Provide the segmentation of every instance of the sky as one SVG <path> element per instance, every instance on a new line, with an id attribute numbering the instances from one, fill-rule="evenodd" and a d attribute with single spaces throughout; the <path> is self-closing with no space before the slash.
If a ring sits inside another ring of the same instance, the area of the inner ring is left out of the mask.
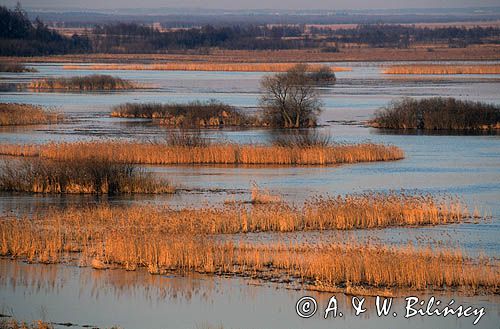
<path id="1" fill-rule="evenodd" d="M 411 8 L 451 8 L 500 6 L 500 0 L 386 0 L 181 0 L 104 0 L 20 0 L 21 5 L 26 8 L 47 9 L 66 9 L 70 8 L 89 9 L 119 9 L 142 8 L 162 8 L 166 7 L 177 8 L 202 8 L 235 10 L 240 9 L 289 9 L 293 10 L 300 9 L 326 9 L 330 10 L 341 9 L 388 9 Z M 18 0 L 0 0 L 1 4 L 11 7 L 15 5 Z"/>

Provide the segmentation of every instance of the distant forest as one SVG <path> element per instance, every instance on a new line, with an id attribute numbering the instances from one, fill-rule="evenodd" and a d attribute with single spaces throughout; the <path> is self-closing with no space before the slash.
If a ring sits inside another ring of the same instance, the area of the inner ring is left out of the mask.
<path id="1" fill-rule="evenodd" d="M 500 28 L 466 27 L 422 28 L 411 26 L 375 24 L 363 25 L 348 29 L 331 29 L 326 26 L 286 25 L 271 25 L 217 26 L 206 25 L 200 28 L 172 29 L 164 31 L 149 26 L 132 23 L 115 23 L 96 26 L 83 35 L 64 36 L 48 27 L 38 18 L 32 23 L 24 10 L 19 6 L 12 10 L 0 5 L 0 55 L 9 56 L 27 56 L 78 53 L 163 53 L 169 51 L 195 49 L 200 51 L 211 48 L 251 50 L 265 50 L 318 48 L 324 51 L 333 52 L 338 51 L 338 45 L 349 44 L 364 44 L 374 47 L 408 48 L 415 43 L 447 43 L 449 47 L 465 47 L 472 44 L 499 43 Z"/>
<path id="2" fill-rule="evenodd" d="M 28 56 L 88 52 L 92 51 L 90 40 L 86 37 L 75 35 L 69 38 L 63 36 L 47 27 L 41 20 L 37 19 L 33 22 L 30 21 L 25 11 L 18 5 L 14 10 L 10 10 L 3 6 L 0 6 L 0 55 L 7 56 Z"/>

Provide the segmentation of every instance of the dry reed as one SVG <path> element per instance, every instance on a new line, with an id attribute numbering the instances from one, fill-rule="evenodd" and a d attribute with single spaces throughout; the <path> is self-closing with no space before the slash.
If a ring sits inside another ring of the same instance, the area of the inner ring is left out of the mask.
<path id="1" fill-rule="evenodd" d="M 48 111 L 39 106 L 27 104 L 9 103 L 0 103 L 0 126 L 17 125 L 24 125 L 41 124 L 56 123 L 63 120 L 63 115 L 55 112 Z"/>
<path id="2" fill-rule="evenodd" d="M 148 64 L 107 64 L 85 65 L 64 65 L 63 68 L 67 70 L 145 70 L 158 70 L 181 71 L 221 71 L 244 72 L 285 72 L 299 63 L 210 63 L 170 62 L 172 63 Z M 351 71 L 351 68 L 335 67 L 328 67 L 334 72 Z M 316 71 L 323 67 L 323 65 L 313 64 L 308 66 L 309 70 Z"/>
<path id="3" fill-rule="evenodd" d="M 53 329 L 53 326 L 50 324 L 39 320 L 33 323 L 19 322 L 17 320 L 13 319 L 8 319 L 10 320 L 1 320 L 0 323 L 0 329 Z"/>
<path id="4" fill-rule="evenodd" d="M 0 166 L 0 191 L 41 193 L 100 194 L 147 193 L 172 193 L 176 190 L 166 182 L 155 178 L 152 173 L 140 170 L 133 165 L 111 163 L 110 161 L 96 158 L 67 161 L 55 161 L 43 159 L 28 159 L 4 161 Z"/>
<path id="5" fill-rule="evenodd" d="M 392 102 L 387 106 L 375 112 L 375 116 L 370 125 L 375 127 L 393 129 L 413 129 L 436 130 L 457 130 L 470 131 L 479 130 L 483 131 L 500 129 L 500 107 L 494 104 L 489 104 L 480 102 L 464 101 L 452 98 L 433 97 L 420 99 L 404 98 Z"/>
<path id="6" fill-rule="evenodd" d="M 138 86 L 127 80 L 107 75 L 103 75 L 95 74 L 97 75 L 71 77 L 67 78 L 63 77 L 53 78 L 48 78 L 32 81 L 28 86 L 28 88 L 39 90 L 54 90 L 77 91 L 100 91 L 123 90 L 138 88 Z"/>
<path id="7" fill-rule="evenodd" d="M 294 147 L 259 145 L 215 144 L 191 147 L 179 146 L 172 146 L 167 144 L 112 141 L 98 142 L 53 143 L 38 145 L 18 145 L 0 144 L 0 154 L 16 156 L 38 156 L 44 158 L 60 160 L 72 160 L 90 158 L 97 154 L 104 159 L 118 163 L 154 164 L 160 165 L 177 164 L 221 164 L 290 165 L 327 165 L 351 163 L 398 160 L 404 158 L 404 152 L 399 148 L 395 146 L 366 143 L 362 144 L 335 144 L 328 146 Z"/>
<path id="8" fill-rule="evenodd" d="M 57 218 L 69 225 L 88 226 L 88 230 L 102 226 L 101 221 L 143 228 L 147 231 L 156 229 L 168 234 L 227 234 L 270 231 L 283 232 L 321 230 L 342 230 L 376 228 L 400 226 L 416 226 L 458 223 L 472 217 L 467 208 L 459 199 L 451 197 L 436 197 L 427 194 L 387 192 L 389 193 L 370 193 L 341 196 L 319 196 L 308 199 L 300 206 L 284 202 L 255 202 L 255 204 L 227 204 L 219 206 L 180 209 L 148 205 L 144 206 L 131 206 L 126 208 L 106 206 L 75 208 L 64 210 L 52 210 L 46 214 L 39 214 L 40 218 Z M 254 189 L 254 193 L 267 194 L 261 191 Z"/>
<path id="9" fill-rule="evenodd" d="M 167 228 L 170 222 L 142 213 L 131 213 L 124 217 L 112 216 L 110 208 L 102 207 L 87 211 L 87 215 L 81 216 L 76 209 L 63 212 L 56 211 L 33 218 L 0 218 L 0 254 L 16 258 L 24 258 L 30 261 L 47 263 L 66 261 L 67 257 L 79 259 L 81 265 L 98 264 L 100 268 L 117 267 L 133 270 L 143 267 L 153 274 L 198 272 L 210 274 L 228 274 L 246 276 L 268 280 L 291 281 L 313 287 L 318 290 L 336 288 L 348 290 L 358 287 L 369 288 L 400 288 L 416 290 L 435 289 L 463 290 L 469 293 L 499 293 L 500 274 L 498 261 L 485 257 L 473 260 L 465 256 L 459 251 L 422 249 L 409 246 L 397 247 L 355 243 L 299 244 L 275 242 L 262 245 L 227 242 L 219 242 L 212 236 L 187 232 L 185 228 L 188 224 L 182 224 L 183 231 L 172 233 Z"/>
<path id="10" fill-rule="evenodd" d="M 424 65 L 400 65 L 392 66 L 388 68 L 383 71 L 384 74 L 422 74 L 435 75 L 458 74 L 500 74 L 500 65 L 447 65 L 428 64 Z"/>
<path id="11" fill-rule="evenodd" d="M 250 126 L 263 125 L 257 118 L 246 115 L 236 108 L 232 106 L 214 100 L 207 102 L 171 103 L 164 104 L 158 103 L 127 103 L 118 105 L 112 108 L 111 117 L 134 118 L 144 118 L 153 119 L 160 124 L 177 127 L 211 127 L 234 126 Z"/>

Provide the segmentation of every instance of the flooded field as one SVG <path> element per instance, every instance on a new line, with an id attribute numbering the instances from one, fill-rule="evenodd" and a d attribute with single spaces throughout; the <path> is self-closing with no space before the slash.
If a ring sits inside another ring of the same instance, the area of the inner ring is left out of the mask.
<path id="1" fill-rule="evenodd" d="M 498 259 L 500 252 L 500 134 L 462 135 L 450 132 L 431 134 L 385 131 L 364 125 L 377 109 L 402 96 L 419 98 L 438 96 L 500 104 L 500 75 L 447 75 L 391 76 L 382 74 L 382 69 L 390 63 L 330 63 L 334 66 L 352 67 L 352 71 L 338 72 L 335 87 L 321 87 L 320 93 L 325 107 L 317 129 L 337 142 L 369 142 L 395 145 L 404 150 L 406 158 L 396 161 L 327 166 L 234 166 L 212 165 L 188 166 L 144 166 L 147 170 L 172 182 L 179 190 L 173 195 L 94 196 L 70 195 L 42 195 L 0 192 L 0 209 L 3 214 L 31 213 L 52 207 L 65 208 L 69 206 L 107 203 L 124 207 L 133 204 L 169 205 L 173 207 L 197 207 L 250 200 L 252 183 L 299 205 L 312 195 L 362 193 L 367 191 L 416 190 L 434 195 L 457 195 L 468 205 L 486 215 L 487 220 L 442 226 L 388 228 L 337 232 L 250 233 L 224 237 L 230 240 L 250 242 L 295 241 L 314 243 L 321 241 L 375 240 L 391 245 L 405 245 L 410 242 L 457 248 L 472 256 L 485 255 Z M 152 276 L 143 271 L 129 272 L 123 270 L 97 271 L 65 265 L 36 265 L 0 259 L 0 313 L 13 315 L 20 320 L 44 319 L 53 322 L 108 327 L 115 325 L 126 328 L 140 328 L 145 322 L 149 328 L 326 328 L 387 328 L 387 323 L 373 312 L 356 318 L 352 313 L 342 318 L 324 320 L 319 313 L 310 319 L 301 319 L 294 313 L 296 300 L 307 294 L 313 294 L 324 307 L 332 294 L 290 290 L 276 285 L 235 278 L 208 278 L 204 276 Z M 36 104 L 64 113 L 67 121 L 61 124 L 32 126 L 0 127 L 0 143 L 17 143 L 24 144 L 101 139 L 121 139 L 135 141 L 158 141 L 166 138 L 168 129 L 144 119 L 123 119 L 109 117 L 112 107 L 125 102 L 181 102 L 216 99 L 252 112 L 257 111 L 260 96 L 259 81 L 266 74 L 253 72 L 109 71 L 101 71 L 143 84 L 147 89 L 130 91 L 77 93 L 71 92 L 33 92 L 23 86 L 36 78 L 95 74 L 90 70 L 64 70 L 62 64 L 32 64 L 37 73 L 0 73 L 0 101 Z M 260 128 L 256 129 L 204 129 L 202 134 L 214 141 L 230 141 L 238 143 L 265 143 L 285 131 Z M 496 328 L 500 319 L 498 296 L 442 296 L 443 300 L 456 299 L 457 304 L 471 304 L 485 307 L 487 311 L 476 328 Z M 425 317 L 409 319 L 399 316 L 390 322 L 393 327 L 424 328 L 470 328 L 472 319 Z M 349 305 L 351 296 L 339 295 L 342 305 Z M 404 297 L 395 300 L 398 309 L 404 309 Z"/>

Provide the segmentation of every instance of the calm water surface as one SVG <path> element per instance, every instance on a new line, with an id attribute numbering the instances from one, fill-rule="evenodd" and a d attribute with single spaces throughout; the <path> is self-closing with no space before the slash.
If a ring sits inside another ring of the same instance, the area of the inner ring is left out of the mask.
<path id="1" fill-rule="evenodd" d="M 90 196 L 48 196 L 0 193 L 0 212 L 38 211 L 46 207 L 104 203 L 125 206 L 138 203 L 164 204 L 196 207 L 208 204 L 219 204 L 227 200 L 249 200 L 252 182 L 297 204 L 316 194 L 362 193 L 367 191 L 416 190 L 437 195 L 450 194 L 459 196 L 472 207 L 492 215 L 487 222 L 418 228 L 396 228 L 347 232 L 300 232 L 284 234 L 246 234 L 227 238 L 258 242 L 276 240 L 322 241 L 363 240 L 395 244 L 417 243 L 446 245 L 460 248 L 472 255 L 484 253 L 493 257 L 500 257 L 500 135 L 461 136 L 443 133 L 439 135 L 395 134 L 364 127 L 361 123 L 370 118 L 376 109 L 401 96 L 423 97 L 448 96 L 500 104 L 500 79 L 499 75 L 443 76 L 383 76 L 380 68 L 389 63 L 332 63 L 339 66 L 351 66 L 353 71 L 337 73 L 338 83 L 332 88 L 321 88 L 325 109 L 319 121 L 324 125 L 320 130 L 340 142 L 373 142 L 397 145 L 405 151 L 407 157 L 401 161 L 325 167 L 187 166 L 148 166 L 147 169 L 169 179 L 181 189 L 178 194 L 166 196 L 131 196 L 116 198 L 98 198 Z M 115 270 L 102 272 L 61 265 L 33 265 L 0 260 L 0 313 L 13 314 L 22 319 L 46 319 L 51 321 L 108 326 L 115 324 L 128 328 L 138 328 L 147 323 L 149 328 L 203 328 L 207 325 L 229 328 L 387 328 L 388 323 L 395 328 L 470 328 L 472 321 L 453 318 L 417 318 L 406 320 L 400 316 L 389 321 L 373 316 L 355 318 L 352 314 L 341 319 L 321 320 L 319 316 L 303 321 L 294 314 L 294 304 L 305 292 L 279 289 L 275 286 L 249 286 L 246 280 L 163 277 Z M 214 98 L 253 111 L 258 106 L 260 73 L 227 72 L 121 71 L 103 72 L 140 82 L 149 89 L 126 92 L 94 93 L 55 93 L 33 92 L 21 89 L 0 92 L 0 102 L 25 102 L 51 107 L 66 114 L 69 122 L 58 125 L 0 128 L 0 143 L 41 143 L 49 141 L 72 141 L 102 138 L 117 138 L 131 140 L 157 140 L 165 137 L 167 130 L 145 120 L 108 118 L 112 106 L 125 102 L 182 102 Z M 97 71 L 81 70 L 63 70 L 61 64 L 35 64 L 38 73 L 0 74 L 0 84 L 27 83 L 33 78 L 93 74 Z M 207 138 L 245 143 L 264 143 L 280 132 L 263 129 L 247 130 L 204 130 Z M 499 319 L 498 297 L 456 297 L 460 302 L 486 306 L 488 312 L 477 328 L 498 328 Z M 324 303 L 331 295 L 318 294 L 318 299 Z M 399 309 L 404 301 L 398 300 Z"/>

